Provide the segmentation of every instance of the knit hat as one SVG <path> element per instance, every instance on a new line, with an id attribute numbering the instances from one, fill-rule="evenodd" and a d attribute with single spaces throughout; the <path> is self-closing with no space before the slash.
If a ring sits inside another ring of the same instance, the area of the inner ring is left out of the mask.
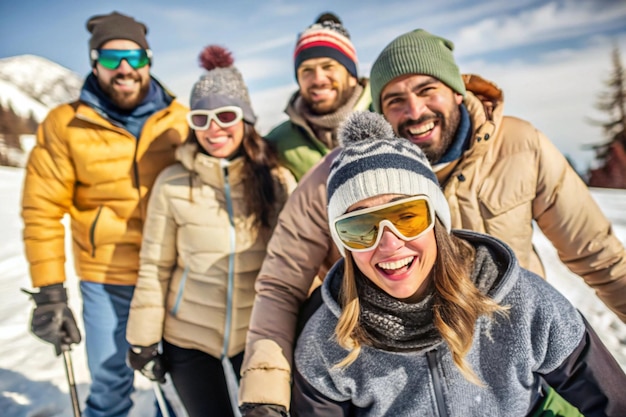
<path id="1" fill-rule="evenodd" d="M 221 107 L 232 105 L 239 107 L 243 110 L 243 119 L 250 124 L 254 124 L 256 120 L 251 104 L 247 87 L 240 72 L 233 65 L 234 61 L 231 52 L 217 45 L 210 45 L 203 50 L 199 57 L 200 65 L 208 71 L 193 86 L 190 99 L 190 110 L 204 109 L 211 110 Z"/>
<path id="2" fill-rule="evenodd" d="M 355 48 L 350 39 L 350 35 L 338 17 L 332 13 L 327 12 L 322 14 L 316 19 L 315 23 L 305 29 L 298 37 L 294 53 L 294 58 L 296 77 L 297 79 L 297 70 L 303 61 L 314 58 L 331 58 L 343 65 L 352 76 L 357 77 L 357 56 Z"/>
<path id="3" fill-rule="evenodd" d="M 422 29 L 418 29 L 399 36 L 386 46 L 373 63 L 370 73 L 371 92 L 375 111 L 381 113 L 380 94 L 385 86 L 396 77 L 407 74 L 420 74 L 433 76 L 461 95 L 465 96 L 465 86 L 458 67 L 455 62 L 452 52 L 454 48 L 453 42 L 438 36 L 433 35 Z"/>
<path id="4" fill-rule="evenodd" d="M 149 47 L 146 36 L 148 30 L 146 26 L 142 23 L 129 16 L 114 11 L 110 14 L 93 16 L 87 21 L 86 25 L 87 29 L 92 35 L 89 41 L 89 46 L 90 50 L 99 49 L 105 42 L 115 39 L 123 39 L 130 40 L 138 44 L 142 48 L 147 50 Z"/>
<path id="5" fill-rule="evenodd" d="M 338 135 L 342 150 L 332 162 L 327 182 L 328 218 L 332 236 L 340 252 L 345 255 L 344 249 L 332 227 L 333 220 L 345 213 L 348 208 L 359 201 L 382 194 L 427 195 L 433 205 L 436 215 L 449 232 L 451 228 L 451 218 L 449 206 L 436 177 L 424 153 L 418 146 L 403 138 L 395 137 L 391 125 L 378 113 L 356 111 L 351 114 L 339 128 Z"/>

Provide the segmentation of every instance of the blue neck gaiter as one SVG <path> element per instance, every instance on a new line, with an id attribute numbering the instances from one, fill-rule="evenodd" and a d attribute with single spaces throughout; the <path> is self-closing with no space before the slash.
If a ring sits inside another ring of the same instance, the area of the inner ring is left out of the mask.
<path id="1" fill-rule="evenodd" d="M 149 91 L 147 95 L 139 105 L 132 109 L 126 110 L 121 109 L 114 104 L 101 88 L 95 75 L 92 72 L 87 78 L 82 88 L 80 95 L 80 100 L 92 107 L 101 115 L 109 120 L 113 123 L 125 129 L 132 134 L 135 138 L 139 138 L 143 127 L 147 119 L 156 112 L 165 108 L 173 101 L 173 97 L 169 95 L 161 85 L 155 79 L 151 77 Z"/>
<path id="2" fill-rule="evenodd" d="M 445 154 L 435 163 L 438 164 L 445 163 L 453 161 L 461 157 L 462 153 L 469 147 L 470 139 L 472 135 L 471 122 L 468 112 L 463 102 L 459 106 L 461 114 L 460 122 L 453 142 Z"/>

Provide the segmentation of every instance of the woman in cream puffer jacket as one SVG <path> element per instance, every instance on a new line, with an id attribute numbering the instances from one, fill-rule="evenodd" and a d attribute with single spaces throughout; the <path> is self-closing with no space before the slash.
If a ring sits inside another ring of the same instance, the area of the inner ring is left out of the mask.
<path id="1" fill-rule="evenodd" d="M 291 173 L 279 165 L 277 153 L 270 143 L 261 138 L 254 128 L 255 120 L 241 76 L 234 66 L 226 65 L 213 68 L 197 82 L 192 93 L 188 122 L 192 130 L 189 138 L 177 151 L 178 163 L 165 169 L 156 180 L 149 203 L 140 256 L 140 269 L 127 327 L 127 338 L 132 347 L 128 356 L 130 366 L 154 380 L 162 380 L 165 370 L 169 373 L 189 416 L 229 416 L 238 405 L 230 398 L 227 381 L 231 377 L 238 379 L 255 292 L 254 283 L 266 252 L 266 247 L 280 211 L 296 183 Z M 210 52 L 222 56 L 225 50 L 218 48 Z M 157 345 L 162 342 L 163 357 Z"/>
<path id="2" fill-rule="evenodd" d="M 279 166 L 273 170 L 276 197 L 270 227 L 254 226 L 255 216 L 246 213 L 246 198 L 253 198 L 245 189 L 243 179 L 245 159 L 241 156 L 231 160 L 216 158 L 197 151 L 197 143 L 185 143 L 178 151 L 179 163 L 164 170 L 157 180 L 149 203 L 142 247 L 140 272 L 132 303 L 127 330 L 127 340 L 134 346 L 149 347 L 162 341 L 181 348 L 201 351 L 218 359 L 236 357 L 243 354 L 250 315 L 255 294 L 254 283 L 264 257 L 267 244 L 277 216 L 289 193 L 295 186 L 295 181 L 288 170 Z"/>

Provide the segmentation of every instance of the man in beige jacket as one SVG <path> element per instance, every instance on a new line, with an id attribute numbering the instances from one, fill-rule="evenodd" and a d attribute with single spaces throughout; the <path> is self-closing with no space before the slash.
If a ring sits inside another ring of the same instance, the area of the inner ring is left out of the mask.
<path id="1" fill-rule="evenodd" d="M 453 228 L 462 228 L 490 234 L 509 244 L 516 254 L 522 266 L 543 276 L 544 270 L 532 244 L 533 220 L 557 249 L 561 259 L 570 270 L 579 275 L 622 320 L 626 322 L 626 251 L 582 181 L 563 156 L 548 139 L 528 122 L 503 115 L 502 92 L 493 84 L 475 75 L 462 77 L 452 55 L 453 43 L 420 29 L 399 36 L 384 49 L 373 64 L 370 76 L 374 109 L 385 116 L 397 134 L 419 145 L 431 162 L 450 206 Z M 257 297 L 253 309 L 242 373 L 240 400 L 246 416 L 258 416 L 261 410 L 271 410 L 276 415 L 287 412 L 290 399 L 290 367 L 299 311 L 309 294 L 312 281 L 319 272 L 320 276 L 339 258 L 330 236 L 326 214 L 326 182 L 331 164 L 337 153 L 335 149 L 303 178 L 282 212 L 256 285 Z"/>

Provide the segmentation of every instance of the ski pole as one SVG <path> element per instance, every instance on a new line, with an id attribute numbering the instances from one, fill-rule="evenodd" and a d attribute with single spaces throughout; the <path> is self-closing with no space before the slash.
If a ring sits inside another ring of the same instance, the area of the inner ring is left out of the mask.
<path id="1" fill-rule="evenodd" d="M 60 346 L 63 354 L 63 356 L 66 374 L 68 382 L 74 417 L 81 417 L 81 412 L 79 406 L 78 395 L 75 381 L 73 368 L 72 361 L 70 353 L 71 349 L 70 345 L 64 344 Z"/>
<path id="2" fill-rule="evenodd" d="M 222 355 L 222 364 L 225 376 L 227 383 L 227 388 L 229 395 L 230 400 L 233 411 L 233 415 L 236 417 L 242 417 L 238 405 L 238 390 L 239 386 L 233 366 L 228 357 Z"/>
<path id="3" fill-rule="evenodd" d="M 159 408 L 163 417 L 170 417 L 169 411 L 163 395 L 163 393 L 160 384 L 156 381 L 152 381 L 152 385 Z"/>

